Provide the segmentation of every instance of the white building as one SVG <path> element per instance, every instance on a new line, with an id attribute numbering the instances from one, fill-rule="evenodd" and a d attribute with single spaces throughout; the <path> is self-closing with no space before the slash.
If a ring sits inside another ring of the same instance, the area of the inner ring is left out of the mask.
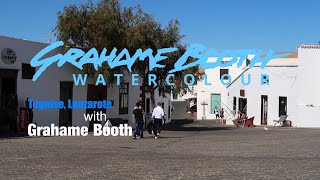
<path id="1" fill-rule="evenodd" d="M 298 48 L 298 52 L 290 54 L 288 57 L 275 59 L 268 63 L 267 67 L 264 70 L 257 66 L 247 70 L 242 73 L 246 78 L 248 74 L 251 74 L 252 80 L 251 84 L 245 87 L 241 82 L 241 76 L 237 79 L 227 88 L 228 92 L 227 105 L 231 107 L 235 106 L 234 110 L 247 111 L 248 117 L 255 117 L 254 124 L 259 125 L 274 125 L 274 120 L 279 120 L 280 115 L 288 115 L 287 120 L 291 121 L 293 127 L 320 127 L 320 121 L 318 117 L 320 110 L 320 84 L 316 79 L 319 73 L 316 68 L 320 65 L 320 45 L 302 45 Z M 260 85 L 260 74 L 269 74 L 269 85 Z M 226 124 L 232 124 L 231 118 Z"/>
<path id="2" fill-rule="evenodd" d="M 197 91 L 197 120 L 205 119 L 210 120 L 216 119 L 214 112 L 214 108 L 216 107 L 219 109 L 224 108 L 225 112 L 225 117 L 228 117 L 231 113 L 230 108 L 233 108 L 227 106 L 227 90 L 226 86 L 222 84 L 220 79 L 223 74 L 229 74 L 233 80 L 240 75 L 248 62 L 244 62 L 238 69 L 237 64 L 233 64 L 232 66 L 224 68 L 205 69 L 205 73 L 207 77 L 207 82 L 212 84 L 210 85 L 205 85 L 205 79 L 198 82 L 196 87 Z M 217 57 L 212 57 L 208 59 L 208 62 L 213 62 L 217 61 Z M 222 60 L 226 62 L 231 60 L 231 57 L 226 57 Z"/>
<path id="3" fill-rule="evenodd" d="M 222 68 L 206 69 L 207 82 L 212 85 L 205 85 L 205 80 L 199 81 L 194 87 L 196 94 L 189 93 L 183 96 L 178 96 L 177 101 L 187 100 L 187 97 L 196 95 L 197 109 L 197 120 L 206 119 L 212 120 L 216 118 L 213 112 L 214 108 L 224 108 L 226 123 L 233 124 L 233 120 L 239 111 L 246 111 L 248 117 L 255 117 L 254 124 L 259 125 L 274 125 L 274 120 L 279 120 L 280 115 L 288 115 L 287 120 L 291 121 L 293 127 L 320 127 L 320 121 L 317 117 L 320 112 L 320 84 L 316 80 L 318 72 L 315 68 L 320 65 L 320 45 L 302 45 L 298 48 L 298 52 L 291 53 L 286 57 L 271 60 L 263 70 L 258 64 L 250 69 L 247 67 L 253 56 L 249 56 L 244 64 L 238 68 L 235 64 L 227 68 Z M 232 80 L 231 84 L 226 86 L 221 83 L 220 79 L 223 74 L 229 74 Z M 263 74 L 267 74 L 269 78 L 269 85 L 261 85 L 261 79 Z M 251 85 L 244 85 L 242 82 L 242 75 L 246 83 L 249 73 L 251 76 Z M 212 62 L 216 61 L 216 57 L 208 58 L 208 62 Z M 227 62 L 232 58 L 225 57 L 223 60 Z"/>
<path id="4" fill-rule="evenodd" d="M 70 64 L 66 64 L 59 68 L 54 64 L 48 68 L 35 82 L 31 80 L 37 68 L 30 67 L 30 61 L 37 53 L 49 44 L 0 36 L 0 52 L 2 52 L 0 63 L 0 97 L 2 98 L 0 112 L 0 127 L 7 127 L 8 123 L 4 116 L 5 110 L 3 98 L 4 94 L 16 94 L 18 101 L 18 107 L 25 107 L 25 102 L 27 98 L 37 100 L 61 100 L 66 101 L 67 99 L 78 100 L 111 100 L 114 106 L 110 109 L 104 109 L 101 111 L 106 112 L 108 118 L 121 118 L 130 122 L 132 115 L 132 111 L 135 105 L 141 98 L 140 86 L 131 86 L 131 76 L 126 76 L 123 83 L 119 86 L 115 85 L 109 87 L 105 86 L 95 86 L 92 79 L 84 86 L 74 86 L 72 73 L 80 74 L 81 72 Z M 52 123 L 56 125 L 75 126 L 89 126 L 89 122 L 85 121 L 83 115 L 86 113 L 92 113 L 93 110 L 85 109 L 71 109 L 67 110 L 57 109 L 48 109 L 42 110 L 34 109 L 34 116 L 33 121 L 39 125 L 49 125 Z M 170 119 L 170 99 L 156 96 L 156 102 L 162 102 L 166 115 L 167 123 Z M 146 110 L 148 113 L 152 112 L 149 95 L 147 93 L 146 98 Z M 16 57 L 12 62 L 9 56 L 4 57 L 9 54 Z M 57 49 L 49 54 L 54 55 L 59 53 Z"/>
<path id="5" fill-rule="evenodd" d="M 227 106 L 233 108 L 233 112 L 246 112 L 248 117 L 255 117 L 254 122 L 255 125 L 272 125 L 274 124 L 273 120 L 278 120 L 281 115 L 289 115 L 287 120 L 292 120 L 294 126 L 297 112 L 296 104 L 297 94 L 297 85 L 298 61 L 297 54 L 293 53 L 289 57 L 274 59 L 268 63 L 267 67 L 263 69 L 259 66 L 255 66 L 250 69 L 247 69 L 227 87 L 228 94 L 227 101 Z M 261 84 L 261 76 L 265 74 L 269 75 L 269 85 Z M 245 86 L 242 82 L 242 77 L 244 78 L 246 83 L 249 73 L 251 76 L 251 83 Z M 229 117 L 227 120 L 227 124 L 233 124 L 232 120 L 235 117 Z"/>

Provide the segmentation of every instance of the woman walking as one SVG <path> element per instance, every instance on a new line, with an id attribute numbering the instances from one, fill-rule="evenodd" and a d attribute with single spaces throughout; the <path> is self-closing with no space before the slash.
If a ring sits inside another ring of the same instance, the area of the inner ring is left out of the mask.
<path id="1" fill-rule="evenodd" d="M 221 120 L 220 118 L 220 123 L 223 124 L 224 122 L 224 110 L 225 109 L 221 108 L 220 112 L 220 116 Z"/>

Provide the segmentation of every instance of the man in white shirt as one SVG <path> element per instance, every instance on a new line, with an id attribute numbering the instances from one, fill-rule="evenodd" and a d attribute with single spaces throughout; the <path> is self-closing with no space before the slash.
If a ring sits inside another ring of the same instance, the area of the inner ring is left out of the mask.
<path id="1" fill-rule="evenodd" d="M 159 138 L 158 137 L 158 133 L 160 132 L 160 127 L 162 124 L 162 119 L 164 116 L 164 112 L 161 106 L 161 104 L 159 101 L 157 104 L 158 106 L 154 108 L 152 114 L 152 118 L 154 118 L 154 127 L 153 131 L 155 135 L 155 139 Z"/>

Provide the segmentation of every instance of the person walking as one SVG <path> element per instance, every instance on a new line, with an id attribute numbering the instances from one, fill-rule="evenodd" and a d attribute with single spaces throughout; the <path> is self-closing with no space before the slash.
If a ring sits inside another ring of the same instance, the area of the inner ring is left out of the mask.
<path id="1" fill-rule="evenodd" d="M 161 104 L 160 102 L 157 103 L 157 107 L 154 108 L 152 113 L 152 117 L 150 117 L 154 119 L 153 125 L 154 129 L 153 130 L 155 137 L 155 139 L 157 139 L 159 135 L 160 131 L 160 128 L 162 123 L 162 119 L 164 116 L 164 112 L 161 106 Z"/>
<path id="2" fill-rule="evenodd" d="M 223 124 L 224 118 L 224 110 L 225 109 L 221 108 L 220 112 L 220 116 L 221 120 L 220 118 L 220 123 Z"/>
<path id="3" fill-rule="evenodd" d="M 136 103 L 136 106 L 133 111 L 133 118 L 135 125 L 135 131 L 133 137 L 133 139 L 136 139 L 138 135 L 142 140 L 143 136 L 143 123 L 144 125 L 143 116 L 144 112 L 142 108 L 142 106 L 140 102 Z"/>
<path id="4" fill-rule="evenodd" d="M 218 106 L 215 106 L 214 113 L 216 116 L 217 121 L 218 120 L 220 116 L 219 115 L 219 111 L 217 107 Z"/>

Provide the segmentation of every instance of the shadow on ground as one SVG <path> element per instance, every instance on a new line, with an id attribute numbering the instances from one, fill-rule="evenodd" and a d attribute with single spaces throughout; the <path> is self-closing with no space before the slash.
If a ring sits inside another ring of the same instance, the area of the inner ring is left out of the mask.
<path id="1" fill-rule="evenodd" d="M 162 128 L 163 130 L 172 131 L 208 131 L 227 130 L 231 130 L 236 129 L 236 128 L 224 125 L 218 124 L 216 122 L 212 121 L 203 121 L 205 120 L 197 121 L 189 119 L 180 119 L 178 120 L 173 120 L 169 123 L 165 124 Z"/>
<path id="2" fill-rule="evenodd" d="M 27 133 L 20 134 L 12 132 L 0 132 L 0 140 L 3 139 L 17 139 L 24 138 L 28 138 L 31 137 L 26 134 Z"/>

